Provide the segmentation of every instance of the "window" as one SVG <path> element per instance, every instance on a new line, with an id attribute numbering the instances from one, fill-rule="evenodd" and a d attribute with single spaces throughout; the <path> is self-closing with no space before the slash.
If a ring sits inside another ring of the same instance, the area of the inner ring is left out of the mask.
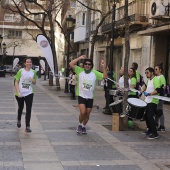
<path id="1" fill-rule="evenodd" d="M 4 17 L 4 21 L 11 22 L 20 22 L 21 20 L 21 16 L 19 15 L 9 14 L 5 14 Z"/>
<path id="2" fill-rule="evenodd" d="M 70 8 L 75 8 L 76 6 L 76 2 L 70 2 Z"/>
<path id="3" fill-rule="evenodd" d="M 86 17 L 85 19 L 85 13 L 83 13 L 82 16 L 82 25 L 85 25 L 85 21 Z"/>
<path id="4" fill-rule="evenodd" d="M 8 35 L 9 38 L 18 38 L 18 39 L 22 38 L 22 31 L 16 30 L 9 30 Z"/>

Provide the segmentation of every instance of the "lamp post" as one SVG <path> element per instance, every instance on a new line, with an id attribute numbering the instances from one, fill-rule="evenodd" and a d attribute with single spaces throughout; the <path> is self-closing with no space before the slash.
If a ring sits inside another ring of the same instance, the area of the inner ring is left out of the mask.
<path id="1" fill-rule="evenodd" d="M 13 54 L 12 65 L 11 75 L 12 77 L 13 71 L 14 60 L 15 50 L 16 46 L 17 48 L 17 43 L 16 45 L 14 41 L 13 50 Z"/>
<path id="2" fill-rule="evenodd" d="M 67 50 L 67 54 L 66 67 L 65 71 L 66 75 L 67 78 L 69 75 L 69 60 L 70 46 L 70 34 L 72 27 L 73 29 L 73 24 L 74 20 L 71 16 L 70 14 L 68 18 L 66 18 L 67 26 L 67 39 L 68 43 Z M 68 81 L 66 78 L 65 83 L 65 88 L 64 93 L 68 93 L 69 92 L 68 87 Z"/>
<path id="3" fill-rule="evenodd" d="M 113 80 L 113 59 L 114 43 L 114 34 L 115 28 L 114 30 L 115 24 L 115 20 L 116 4 L 116 0 L 110 0 L 110 1 L 112 4 L 112 14 L 111 29 L 111 36 L 110 51 L 110 57 L 109 68 L 108 77 Z M 110 95 L 109 92 L 112 88 L 113 82 L 109 81 L 108 82 L 108 83 L 106 95 L 106 107 L 104 113 L 105 114 L 112 114 L 110 110 L 109 105 L 113 100 L 113 96 Z"/>
<path id="4" fill-rule="evenodd" d="M 4 41 L 2 44 L 3 53 L 2 64 L 4 65 L 5 64 L 5 60 L 6 50 L 6 43 Z"/>
<path id="5" fill-rule="evenodd" d="M 1 53 L 2 55 L 2 42 L 3 38 L 1 34 L 0 37 L 0 43 Z"/>

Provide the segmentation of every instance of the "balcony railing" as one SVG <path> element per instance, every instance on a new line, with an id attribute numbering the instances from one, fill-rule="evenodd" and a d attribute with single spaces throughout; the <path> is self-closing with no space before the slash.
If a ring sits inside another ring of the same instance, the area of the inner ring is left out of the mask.
<path id="1" fill-rule="evenodd" d="M 146 22 L 148 21 L 149 11 L 149 0 L 144 0 L 140 1 L 138 0 L 134 0 L 129 3 L 128 10 L 129 18 L 131 22 L 136 21 L 142 22 Z M 124 24 L 124 6 L 117 5 L 116 13 L 115 26 L 117 26 L 117 27 Z M 106 32 L 111 30 L 111 15 L 107 17 L 102 27 L 102 32 Z"/>

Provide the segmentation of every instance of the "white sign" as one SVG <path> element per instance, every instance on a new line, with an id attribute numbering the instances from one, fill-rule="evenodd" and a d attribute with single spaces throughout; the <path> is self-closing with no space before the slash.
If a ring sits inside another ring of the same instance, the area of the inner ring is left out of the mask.
<path id="1" fill-rule="evenodd" d="M 40 61 L 40 65 L 41 65 L 43 71 L 45 71 L 45 64 L 44 60 L 41 59 Z"/>
<path id="2" fill-rule="evenodd" d="M 37 38 L 37 43 L 43 52 L 44 56 L 45 57 L 50 68 L 52 73 L 53 73 L 53 76 L 55 76 L 54 69 L 54 65 L 53 56 L 52 52 L 51 47 L 47 39 L 44 35 L 38 35 Z"/>
<path id="3" fill-rule="evenodd" d="M 15 58 L 13 61 L 13 70 L 15 68 L 19 61 L 19 58 Z"/>

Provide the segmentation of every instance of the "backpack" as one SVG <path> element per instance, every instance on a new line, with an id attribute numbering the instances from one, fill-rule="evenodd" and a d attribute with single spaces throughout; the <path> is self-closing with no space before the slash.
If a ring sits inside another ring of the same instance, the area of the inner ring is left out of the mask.
<path id="1" fill-rule="evenodd" d="M 143 76 L 140 75 L 140 80 L 141 81 L 137 82 L 136 87 L 137 90 L 141 90 L 141 87 L 145 84 Z"/>

